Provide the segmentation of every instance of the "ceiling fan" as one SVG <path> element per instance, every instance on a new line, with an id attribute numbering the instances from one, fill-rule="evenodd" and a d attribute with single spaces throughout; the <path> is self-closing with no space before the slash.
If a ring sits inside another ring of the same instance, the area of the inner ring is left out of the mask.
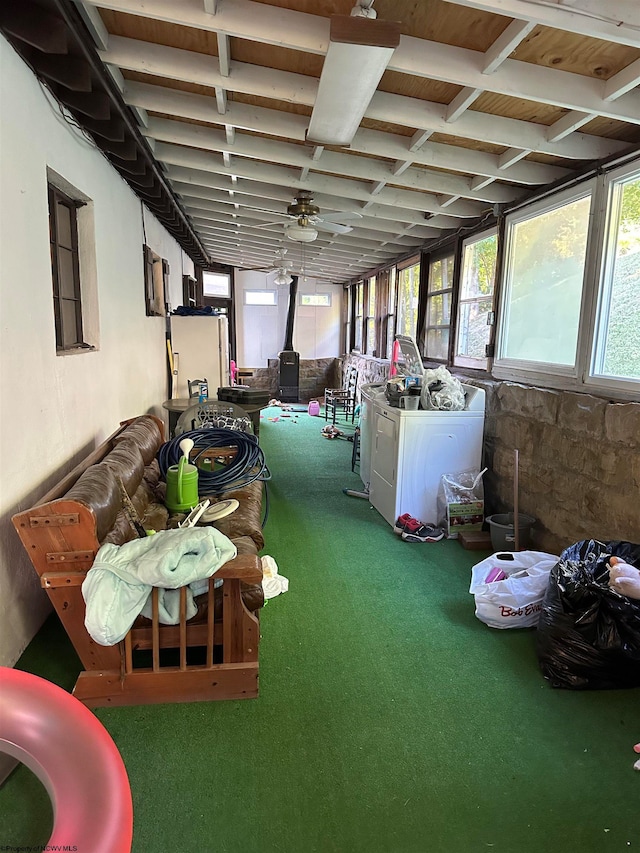
<path id="1" fill-rule="evenodd" d="M 310 191 L 300 190 L 295 197 L 294 202 L 288 206 L 286 216 L 291 221 L 285 224 L 285 235 L 290 239 L 296 242 L 305 243 L 314 241 L 318 235 L 318 231 L 324 231 L 334 234 L 346 234 L 353 230 L 353 226 L 343 223 L 363 218 L 361 214 L 355 211 L 336 211 L 320 215 L 320 208 L 313 203 L 313 197 Z M 256 227 L 260 228 L 267 228 L 281 223 L 274 221 Z"/>
<path id="2" fill-rule="evenodd" d="M 272 265 L 265 267 L 240 267 L 239 269 L 246 271 L 260 271 L 269 274 L 277 273 L 274 279 L 275 285 L 286 285 L 290 283 L 292 279 L 289 273 L 289 267 L 284 259 L 287 252 L 287 248 L 280 248 L 275 251 L 276 259 Z"/>

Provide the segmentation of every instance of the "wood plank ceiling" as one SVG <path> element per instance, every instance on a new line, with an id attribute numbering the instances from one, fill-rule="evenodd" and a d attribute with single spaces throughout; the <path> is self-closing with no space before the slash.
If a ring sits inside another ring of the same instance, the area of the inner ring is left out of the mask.
<path id="1" fill-rule="evenodd" d="M 103 60 L 115 78 L 212 261 L 240 267 L 270 267 L 281 248 L 287 248 L 290 267 L 305 265 L 305 273 L 335 281 L 349 280 L 478 221 L 545 186 L 640 144 L 640 26 L 627 0 L 596 4 L 589 0 L 557 0 L 557 6 L 536 0 L 374 0 L 378 20 L 400 22 L 401 37 L 349 149 L 307 144 L 305 138 L 328 45 L 330 15 L 349 15 L 356 0 L 87 0 L 78 3 Z M 303 248 L 285 237 L 286 209 L 300 190 L 309 190 L 321 213 L 358 211 L 350 233 L 322 232 Z"/>

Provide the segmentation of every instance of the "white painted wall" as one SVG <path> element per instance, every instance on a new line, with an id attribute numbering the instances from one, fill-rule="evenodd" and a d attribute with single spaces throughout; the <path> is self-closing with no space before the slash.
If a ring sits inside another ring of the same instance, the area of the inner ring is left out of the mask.
<path id="1" fill-rule="evenodd" d="M 66 123 L 35 77 L 0 35 L 0 471 L 0 664 L 13 665 L 49 611 L 48 601 L 10 521 L 12 514 L 30 505 L 118 426 L 121 420 L 147 412 L 164 415 L 161 405 L 166 396 L 165 322 L 162 317 L 146 317 L 143 280 L 141 203 L 98 150 Z M 48 225 L 47 167 L 56 172 L 94 202 L 98 351 L 56 356 Z M 170 262 L 170 301 L 174 306 L 182 303 L 182 272 L 193 272 L 192 262 L 149 211 L 145 211 L 146 238 L 153 251 Z"/>
<path id="2" fill-rule="evenodd" d="M 266 367 L 268 358 L 276 358 L 283 347 L 285 333 L 289 290 L 287 286 L 277 286 L 273 284 L 274 275 L 253 271 L 236 271 L 235 278 L 237 355 L 237 363 L 240 368 Z M 331 293 L 331 307 L 296 306 L 293 344 L 302 359 L 328 358 L 340 356 L 340 319 L 342 287 L 311 278 L 304 282 L 300 277 L 298 285 L 298 296 L 303 293 Z M 246 306 L 244 294 L 246 290 L 277 290 L 278 306 Z"/>

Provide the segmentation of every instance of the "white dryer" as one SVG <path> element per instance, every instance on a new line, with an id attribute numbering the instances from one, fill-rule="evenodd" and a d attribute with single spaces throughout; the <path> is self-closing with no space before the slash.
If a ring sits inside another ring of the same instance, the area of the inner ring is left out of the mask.
<path id="1" fill-rule="evenodd" d="M 481 468 L 484 423 L 485 391 L 474 386 L 463 385 L 466 397 L 466 408 L 461 411 L 426 410 L 410 411 L 390 406 L 385 397 L 378 394 L 371 402 L 372 414 L 368 424 L 371 444 L 370 455 L 370 487 L 369 500 L 391 526 L 402 513 L 408 513 L 424 522 L 437 523 L 436 501 L 441 475 Z"/>

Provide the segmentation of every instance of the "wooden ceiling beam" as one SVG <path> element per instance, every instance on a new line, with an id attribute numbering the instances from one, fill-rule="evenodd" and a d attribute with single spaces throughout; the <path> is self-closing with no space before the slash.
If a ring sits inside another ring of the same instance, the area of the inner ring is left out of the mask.
<path id="1" fill-rule="evenodd" d="M 254 181 L 243 181 L 235 185 L 234 196 L 229 195 L 231 183 L 227 176 L 169 166 L 167 172 L 174 190 L 181 198 L 186 196 L 226 203 L 242 203 L 243 198 L 247 198 L 249 204 L 281 211 L 293 200 L 293 193 L 276 185 Z M 423 225 L 426 220 L 421 212 L 381 205 L 372 205 L 367 210 L 367 221 L 373 221 L 377 218 L 411 224 Z M 314 193 L 314 200 L 323 210 L 338 211 L 362 210 L 362 206 L 347 199 L 326 194 Z M 462 225 L 462 220 L 457 220 L 447 217 L 446 222 L 438 222 L 438 217 L 434 216 L 429 221 L 429 226 L 436 228 Z"/>
<path id="2" fill-rule="evenodd" d="M 597 15 L 584 15 L 566 6 L 533 3 L 529 0 L 444 0 L 448 3 L 529 21 L 537 25 L 564 30 L 576 34 L 605 40 L 617 44 L 640 47 L 640 32 L 637 27 L 624 20 L 628 7 L 624 8 L 614 0 L 602 4 L 603 15 L 599 19 Z"/>
<path id="3" fill-rule="evenodd" d="M 604 97 L 606 101 L 612 101 L 619 98 L 636 87 L 640 84 L 640 58 L 633 62 L 611 77 L 605 84 L 605 90 Z"/>
<path id="4" fill-rule="evenodd" d="M 215 30 L 246 39 L 319 54 L 326 54 L 329 37 L 329 22 L 327 18 L 277 7 L 272 7 L 250 0 L 234 0 L 230 3 L 219 4 L 216 15 L 207 14 L 203 6 L 203 0 L 183 0 L 179 3 L 169 0 L 84 0 L 87 4 L 210 31 Z M 587 15 L 555 5 L 533 3 L 529 0 L 444 0 L 451 4 L 491 12 L 501 16 L 527 21 L 581 35 L 640 48 L 640 33 L 636 26 L 624 19 L 629 9 L 614 0 L 608 0 L 602 15 Z"/>
<path id="5" fill-rule="evenodd" d="M 482 69 L 482 74 L 491 74 L 506 60 L 521 42 L 531 31 L 535 26 L 534 22 L 518 20 L 513 20 L 503 32 L 488 49 L 484 54 Z"/>
<path id="6" fill-rule="evenodd" d="M 445 82 L 464 87 L 484 89 L 491 92 L 571 109 L 583 110 L 618 120 L 640 123 L 640 100 L 624 96 L 613 102 L 604 101 L 604 81 L 570 72 L 536 65 L 524 61 L 507 59 L 491 74 L 484 74 L 484 54 L 478 51 L 404 35 L 389 62 L 387 70 Z M 199 9 L 201 25 L 210 30 L 215 21 L 215 31 L 259 42 L 273 43 L 293 49 L 324 55 L 328 49 L 329 19 L 244 0 L 235 0 L 234 4 L 225 4 L 214 18 L 207 16 Z M 106 3 L 111 8 L 117 7 L 132 14 L 140 14 L 142 6 L 145 15 L 166 20 L 168 5 L 174 5 L 183 14 L 177 22 L 175 11 L 169 14 L 171 21 L 190 26 L 188 10 L 192 3 L 170 4 L 165 0 L 126 0 L 120 3 Z M 237 20 L 238 7 L 245 7 L 247 19 L 239 27 Z M 256 32 L 255 20 L 258 16 L 267 21 L 262 32 Z M 229 15 L 235 20 L 232 28 L 225 23 Z M 283 18 L 287 21 L 287 29 L 283 29 Z M 106 5 L 103 0 L 94 5 Z M 277 41 L 273 41 L 278 27 Z"/>
<path id="7" fill-rule="evenodd" d="M 318 79 L 304 75 L 235 62 L 233 75 L 224 79 L 217 68 L 216 57 L 115 36 L 110 39 L 110 49 L 102 54 L 103 60 L 129 70 L 207 86 L 213 89 L 217 86 L 224 86 L 231 91 L 271 98 L 313 107 Z M 580 133 L 565 142 L 549 143 L 546 138 L 546 125 L 472 111 L 467 111 L 456 123 L 455 136 L 511 147 L 524 147 L 554 156 L 585 160 L 604 158 L 626 147 L 624 143 Z M 451 127 L 446 120 L 447 106 L 415 98 L 377 91 L 371 101 L 365 117 L 379 121 L 412 127 L 418 130 L 451 134 Z"/>
<path id="8" fill-rule="evenodd" d="M 123 97 L 130 106 L 177 117 L 203 121 L 290 139 L 304 141 L 307 122 L 306 117 L 281 111 L 228 101 L 224 121 L 215 113 L 211 97 L 171 89 L 135 81 L 127 81 Z M 356 134 L 350 147 L 351 151 L 397 160 L 399 162 L 468 173 L 475 173 L 498 178 L 502 177 L 497 155 L 452 145 L 437 143 L 424 144 L 431 135 L 430 131 L 416 132 L 416 140 L 422 138 L 422 144 L 413 149 L 415 142 L 401 135 L 361 128 Z M 549 183 L 570 173 L 568 169 L 527 161 L 509 173 L 510 182 L 532 185 Z M 318 161 L 322 147 L 315 146 L 311 160 Z"/>
<path id="9" fill-rule="evenodd" d="M 159 141 L 230 154 L 291 167 L 301 168 L 313 166 L 314 173 L 325 172 L 345 177 L 384 183 L 389 182 L 404 189 L 441 193 L 456 193 L 463 197 L 470 195 L 466 178 L 441 172 L 409 167 L 402 175 L 394 175 L 388 164 L 359 156 L 326 151 L 319 162 L 312 163 L 310 149 L 304 146 L 241 134 L 237 134 L 233 145 L 229 145 L 221 131 L 173 120 L 150 118 L 148 127 L 141 129 L 144 134 Z M 491 203 L 506 203 L 514 200 L 521 195 L 520 189 L 496 184 L 482 200 Z"/>
<path id="10" fill-rule="evenodd" d="M 508 58 L 490 75 L 483 74 L 483 54 L 476 51 L 412 37 L 404 36 L 387 69 L 415 76 L 437 80 L 473 89 L 480 89 L 502 95 L 560 107 L 588 112 L 621 121 L 640 124 L 640 99 L 632 95 L 623 95 L 614 102 L 605 101 L 605 82 L 599 79 Z"/>
<path id="11" fill-rule="evenodd" d="M 192 221 L 201 231 L 202 235 L 211 237 L 217 235 L 233 243 L 240 240 L 251 241 L 261 246 L 264 242 L 277 242 L 296 243 L 287 239 L 283 229 L 272 231 L 264 230 L 241 224 L 237 227 L 199 217 L 193 216 Z M 320 232 L 313 244 L 316 249 L 321 246 L 330 244 L 337 259 L 345 259 L 363 254 L 368 254 L 380 250 L 382 244 L 381 240 L 372 241 L 362 238 L 358 239 L 349 235 L 350 243 L 345 235 L 331 236 L 324 232 Z M 411 240 L 405 238 L 382 241 L 388 247 L 384 250 L 389 257 L 411 250 L 424 242 L 418 239 Z"/>
<path id="12" fill-rule="evenodd" d="M 424 241 L 417 237 L 388 235 L 382 237 L 378 234 L 362 231 L 358 233 L 354 232 L 347 235 L 331 235 L 327 232 L 319 232 L 318 240 L 322 243 L 330 241 L 336 253 L 352 254 L 362 252 L 371 252 L 380 247 L 381 241 L 392 244 L 392 248 L 388 250 L 391 256 L 408 248 L 421 245 Z M 266 239 L 270 237 L 276 239 L 287 236 L 284 232 L 284 224 L 274 225 L 272 230 L 263 229 L 244 221 L 238 221 L 236 226 L 232 220 L 224 220 L 212 218 L 214 214 L 203 213 L 194 212 L 190 213 L 191 220 L 205 233 L 213 231 L 229 236 L 238 234 Z"/>
<path id="13" fill-rule="evenodd" d="M 257 210 L 253 207 L 241 205 L 237 210 L 233 205 L 182 195 L 181 200 L 185 209 L 190 212 L 195 211 L 210 212 L 225 217 L 224 221 L 235 215 L 260 221 L 271 222 L 274 216 L 282 218 L 280 224 L 285 224 L 292 221 L 287 215 L 282 213 L 280 209 L 266 210 Z M 360 229 L 365 229 L 376 232 L 380 232 L 380 239 L 386 234 L 396 235 L 402 232 L 406 226 L 404 223 L 388 220 L 378 220 L 371 217 L 365 217 L 348 223 L 354 228 L 354 232 L 360 233 Z M 412 228 L 412 234 L 425 239 L 439 236 L 440 229 L 428 227 L 425 220 L 421 226 L 409 222 L 408 226 Z"/>
<path id="14" fill-rule="evenodd" d="M 576 111 L 571 111 L 564 116 L 549 127 L 547 133 L 547 137 L 550 141 L 554 142 L 564 138 L 592 120 L 593 116 L 589 114 Z"/>
<path id="15" fill-rule="evenodd" d="M 233 172 L 215 161 L 208 152 L 165 143 L 158 143 L 155 154 L 159 160 L 168 164 L 229 175 L 234 174 L 241 178 L 266 182 L 293 189 L 313 189 L 315 193 L 325 193 L 366 202 L 370 200 L 368 185 L 361 181 L 356 181 L 317 173 L 313 173 L 313 186 L 299 180 L 298 171 L 239 157 L 233 167 Z M 454 207 L 443 210 L 434 195 L 387 187 L 377 196 L 377 203 L 393 206 L 405 206 L 409 209 L 436 214 L 444 213 L 463 218 L 475 218 L 488 208 L 475 202 L 465 201 L 457 201 Z"/>

